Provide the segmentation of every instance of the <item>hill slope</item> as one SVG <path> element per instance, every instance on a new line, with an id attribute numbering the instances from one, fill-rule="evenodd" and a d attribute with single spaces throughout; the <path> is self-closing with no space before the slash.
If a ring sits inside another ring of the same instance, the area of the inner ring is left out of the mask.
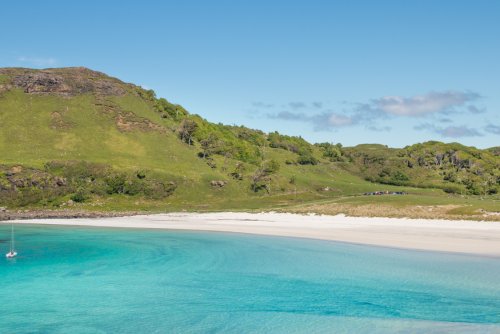
<path id="1" fill-rule="evenodd" d="M 145 196 L 149 193 L 157 193 L 157 186 L 168 189 L 165 193 L 169 199 L 180 207 L 193 205 L 202 208 L 219 201 L 226 202 L 245 200 L 264 202 L 263 195 L 290 196 L 300 192 L 303 199 L 323 197 L 316 188 L 333 187 L 332 166 L 305 166 L 288 165 L 283 162 L 297 160 L 297 154 L 292 152 L 301 149 L 308 157 L 319 154 L 317 149 L 299 138 L 282 137 L 275 134 L 274 143 L 269 143 L 268 136 L 261 132 L 241 127 L 232 127 L 209 123 L 198 116 L 189 114 L 181 107 L 155 97 L 155 93 L 84 68 L 73 68 L 38 70 L 10 68 L 0 70 L 0 121 L 1 127 L 0 152 L 3 174 L 1 203 L 12 206 L 33 204 L 60 205 L 59 199 L 80 194 L 76 199 L 88 202 L 111 195 Z M 125 201 L 125 207 L 130 204 L 127 196 L 116 196 L 112 202 Z M 286 150 L 276 147 L 289 142 L 296 145 Z M 274 161 L 280 172 L 265 167 Z M 367 182 L 355 180 L 363 186 Z"/>
<path id="2" fill-rule="evenodd" d="M 18 68 L 1 68 L 0 74 L 0 204 L 12 207 L 22 206 L 56 208 L 70 204 L 87 209 L 144 209 L 165 210 L 194 209 L 198 210 L 279 207 L 311 201 L 334 199 L 382 189 L 379 181 L 385 190 L 401 190 L 397 185 L 403 185 L 413 194 L 431 194 L 430 190 L 420 190 L 415 187 L 432 187 L 473 194 L 495 194 L 499 187 L 499 158 L 495 150 L 479 150 L 455 144 L 426 143 L 400 149 L 366 145 L 350 148 L 325 143 L 313 145 L 300 138 L 239 127 L 211 123 L 162 98 L 157 98 L 153 92 L 85 68 L 68 68 L 37 70 Z"/>
<path id="3" fill-rule="evenodd" d="M 388 148 L 382 145 L 360 145 L 343 151 L 349 162 L 345 167 L 354 173 L 363 177 L 367 180 L 386 184 L 403 185 L 409 185 L 428 188 L 440 188 L 450 193 L 463 193 L 479 195 L 496 194 L 500 180 L 499 158 L 490 150 L 481 150 L 456 143 L 427 142 L 420 144 L 416 144 L 399 149 Z"/>

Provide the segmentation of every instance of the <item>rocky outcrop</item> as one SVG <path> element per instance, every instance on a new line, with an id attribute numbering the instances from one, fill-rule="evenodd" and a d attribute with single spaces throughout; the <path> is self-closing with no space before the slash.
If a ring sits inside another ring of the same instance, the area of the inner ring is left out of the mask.
<path id="1" fill-rule="evenodd" d="M 63 77 L 53 75 L 49 73 L 40 72 L 40 73 L 29 74 L 19 75 L 14 77 L 12 82 L 16 87 L 23 88 L 25 92 L 29 94 L 40 93 L 58 93 L 67 94 L 71 92 L 71 87 L 64 83 Z"/>
<path id="2" fill-rule="evenodd" d="M 210 183 L 211 186 L 216 188 L 220 188 L 224 187 L 227 183 L 227 181 L 219 180 L 212 180 Z"/>
<path id="3" fill-rule="evenodd" d="M 38 70 L 19 68 L 4 68 L 0 69 L 0 75 L 6 76 L 11 79 L 3 83 L 1 89 L 5 91 L 14 88 L 22 89 L 26 94 L 53 94 L 61 96 L 72 96 L 89 93 L 107 96 L 120 96 L 126 94 L 128 85 L 116 79 L 109 77 L 102 73 L 80 67 L 78 68 L 71 68 L 49 69 Z"/>
<path id="4" fill-rule="evenodd" d="M 5 178 L 0 184 L 0 191 L 16 191 L 17 189 L 28 188 L 34 188 L 43 189 L 64 187 L 68 184 L 66 178 L 59 176 L 55 176 L 43 171 L 30 168 L 24 168 L 20 166 L 14 166 L 6 170 L 5 167 L 0 168 L 0 172 L 3 172 Z"/>

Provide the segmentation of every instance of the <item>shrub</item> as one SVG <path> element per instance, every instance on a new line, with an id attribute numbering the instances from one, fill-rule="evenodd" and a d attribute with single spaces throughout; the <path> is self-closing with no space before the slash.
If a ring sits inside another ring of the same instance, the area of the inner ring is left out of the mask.
<path id="1" fill-rule="evenodd" d="M 461 191 L 460 188 L 451 186 L 446 186 L 448 187 L 443 188 L 443 191 L 447 193 L 453 194 L 457 194 L 462 192 Z"/>
<path id="2" fill-rule="evenodd" d="M 153 199 L 162 199 L 169 196 L 176 190 L 177 186 L 175 182 L 171 182 L 155 181 L 146 182 L 143 190 L 145 195 L 146 196 Z"/>
<path id="3" fill-rule="evenodd" d="M 231 176 L 235 179 L 239 180 L 243 180 L 243 172 L 245 171 L 245 167 L 243 163 L 239 162 L 237 163 L 236 164 L 235 169 L 230 173 L 230 177 Z"/>
<path id="4" fill-rule="evenodd" d="M 269 146 L 273 148 L 279 148 L 293 152 L 298 154 L 307 152 L 311 152 L 311 145 L 305 140 L 301 137 L 283 135 L 277 132 L 273 132 L 268 135 Z"/>
<path id="5" fill-rule="evenodd" d="M 275 160 L 271 160 L 263 163 L 255 172 L 252 176 L 251 188 L 254 192 L 258 192 L 259 190 L 264 189 L 269 193 L 269 186 L 265 183 L 270 182 L 271 178 L 270 176 L 278 171 L 280 167 L 279 163 Z"/>
<path id="6" fill-rule="evenodd" d="M 493 195 L 498 193 L 498 190 L 495 188 L 491 188 L 487 190 L 487 194 L 489 195 Z"/>
<path id="7" fill-rule="evenodd" d="M 301 165 L 317 165 L 319 161 L 311 154 L 302 154 L 298 157 L 297 162 Z"/>
<path id="8" fill-rule="evenodd" d="M 170 103 L 164 98 L 160 98 L 156 100 L 154 107 L 157 111 L 161 113 L 163 118 L 167 118 L 170 117 L 176 119 L 180 117 L 188 115 L 188 113 L 182 106 Z"/>
<path id="9" fill-rule="evenodd" d="M 319 143 L 314 145 L 320 147 L 323 152 L 323 156 L 327 158 L 331 161 L 341 161 L 342 159 L 342 145 L 340 144 L 333 145 L 335 144 L 328 143 L 324 142 L 326 143 Z"/>
<path id="10" fill-rule="evenodd" d="M 126 180 L 123 186 L 123 193 L 127 195 L 131 195 L 131 196 L 139 194 L 143 192 L 144 188 L 143 184 L 144 182 L 138 179 L 132 179 L 130 180 Z"/>
<path id="11" fill-rule="evenodd" d="M 409 179 L 409 177 L 405 174 L 400 171 L 396 171 L 392 176 L 393 180 L 398 181 L 408 181 Z"/>
<path id="12" fill-rule="evenodd" d="M 105 178 L 106 192 L 109 194 L 123 194 L 126 186 L 126 176 L 123 174 L 115 174 L 109 176 Z"/>
<path id="13" fill-rule="evenodd" d="M 88 196 L 83 189 L 81 189 L 74 194 L 70 196 L 70 199 L 75 202 L 77 203 L 81 203 L 85 202 L 88 198 Z"/>
<path id="14" fill-rule="evenodd" d="M 264 162 L 262 166 L 262 171 L 263 171 L 265 175 L 270 175 L 275 173 L 279 171 L 280 167 L 280 166 L 279 162 L 273 159 L 272 160 Z"/>
<path id="15" fill-rule="evenodd" d="M 193 141 L 193 136 L 195 132 L 198 127 L 197 123 L 193 120 L 189 119 L 184 119 L 180 124 L 177 130 L 177 132 L 181 140 L 189 144 L 190 145 L 192 145 Z"/>

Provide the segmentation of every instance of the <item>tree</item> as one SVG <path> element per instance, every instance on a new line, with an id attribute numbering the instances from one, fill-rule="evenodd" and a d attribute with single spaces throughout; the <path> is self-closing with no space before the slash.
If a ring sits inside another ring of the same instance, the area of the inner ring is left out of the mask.
<path id="1" fill-rule="evenodd" d="M 190 145 L 192 145 L 194 132 L 195 132 L 198 126 L 196 122 L 190 119 L 184 119 L 180 124 L 178 130 L 177 128 L 177 132 L 181 140 L 189 144 Z"/>
<path id="2" fill-rule="evenodd" d="M 156 93 L 151 89 L 147 90 L 141 87 L 138 87 L 137 90 L 136 90 L 139 95 L 143 98 L 150 101 L 154 101 L 156 98 Z"/>
<path id="3" fill-rule="evenodd" d="M 235 169 L 230 174 L 232 177 L 238 180 L 242 180 L 243 178 L 243 172 L 245 171 L 245 167 L 243 163 L 241 162 L 237 162 L 235 166 Z"/>
<path id="4" fill-rule="evenodd" d="M 255 172 L 252 176 L 252 182 L 251 186 L 253 191 L 256 192 L 262 189 L 266 189 L 267 192 L 270 193 L 270 187 L 271 175 L 277 173 L 280 167 L 279 163 L 275 160 L 271 160 L 269 161 L 265 161 Z"/>
<path id="5" fill-rule="evenodd" d="M 314 144 L 321 148 L 323 152 L 323 156 L 327 158 L 331 161 L 337 161 L 341 160 L 342 152 L 342 145 L 339 143 L 335 145 L 334 144 L 325 142 L 325 143 Z"/>
<path id="6" fill-rule="evenodd" d="M 215 134 L 211 133 L 207 138 L 201 140 L 200 142 L 202 150 L 201 154 L 202 154 L 203 159 L 209 156 L 215 152 L 219 146 L 220 142 L 218 138 Z"/>

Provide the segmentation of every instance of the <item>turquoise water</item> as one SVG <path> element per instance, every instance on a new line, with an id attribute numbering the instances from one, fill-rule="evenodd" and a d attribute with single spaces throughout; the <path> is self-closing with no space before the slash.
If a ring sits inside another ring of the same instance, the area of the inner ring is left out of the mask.
<path id="1" fill-rule="evenodd" d="M 16 226 L 18 258 L 14 260 L 0 259 L 0 333 L 249 333 L 253 332 L 266 333 L 381 332 L 463 332 L 500 333 L 500 259 L 389 249 L 313 240 L 220 233 L 123 229 L 41 226 Z M 9 225 L 0 225 L 0 248 L 3 255 L 8 249 Z"/>

